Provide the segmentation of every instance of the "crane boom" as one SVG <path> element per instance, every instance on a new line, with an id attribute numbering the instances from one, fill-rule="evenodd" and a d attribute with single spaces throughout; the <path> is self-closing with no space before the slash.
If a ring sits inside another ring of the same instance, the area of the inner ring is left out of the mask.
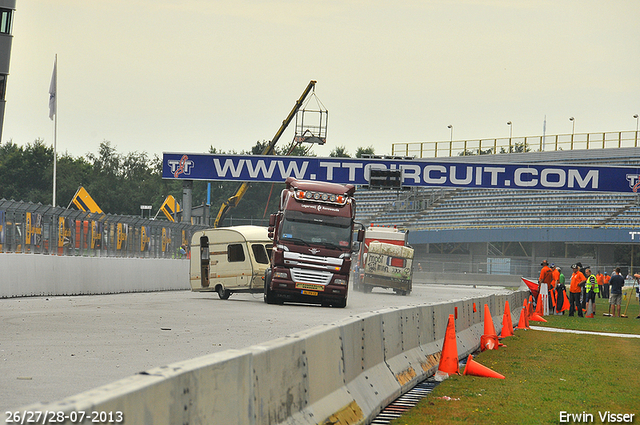
<path id="1" fill-rule="evenodd" d="M 304 103 L 304 101 L 314 88 L 317 81 L 311 80 L 300 97 L 296 102 L 294 106 L 272 139 L 262 152 L 262 155 L 273 155 L 275 152 L 275 146 L 278 141 Z M 214 228 L 218 228 L 222 222 L 229 209 L 237 206 L 249 188 L 249 182 L 243 182 L 232 196 L 225 201 L 221 206 L 217 216 L 214 222 Z"/>

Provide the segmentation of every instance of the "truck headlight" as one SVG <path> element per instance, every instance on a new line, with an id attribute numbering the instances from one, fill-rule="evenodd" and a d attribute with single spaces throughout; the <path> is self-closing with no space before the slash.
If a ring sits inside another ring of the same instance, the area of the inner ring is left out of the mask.
<path id="1" fill-rule="evenodd" d="M 286 272 L 275 272 L 273 275 L 273 277 L 283 279 L 287 279 L 288 277 Z"/>
<path id="2" fill-rule="evenodd" d="M 338 285 L 347 285 L 347 280 L 345 279 L 340 278 L 336 278 L 335 280 L 334 278 L 334 283 Z"/>

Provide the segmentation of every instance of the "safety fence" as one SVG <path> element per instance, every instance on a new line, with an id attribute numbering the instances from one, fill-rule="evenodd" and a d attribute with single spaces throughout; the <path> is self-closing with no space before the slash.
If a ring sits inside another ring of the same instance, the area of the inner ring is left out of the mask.
<path id="1" fill-rule="evenodd" d="M 448 157 L 463 155 L 469 155 L 524 152 L 531 151 L 550 151 L 584 149 L 600 149 L 630 147 L 638 147 L 640 136 L 639 131 L 620 131 L 618 132 L 585 133 L 500 138 L 486 139 L 458 140 L 426 142 L 396 143 L 392 144 L 392 155 L 412 156 L 417 158 Z"/>
<path id="2" fill-rule="evenodd" d="M 206 226 L 187 223 L 176 223 L 133 216 L 92 213 L 40 204 L 2 199 L 0 203 L 0 253 L 27 253 L 74 256 L 104 257 L 163 258 L 174 258 L 186 255 L 178 250 L 182 244 L 189 246 L 192 234 Z"/>

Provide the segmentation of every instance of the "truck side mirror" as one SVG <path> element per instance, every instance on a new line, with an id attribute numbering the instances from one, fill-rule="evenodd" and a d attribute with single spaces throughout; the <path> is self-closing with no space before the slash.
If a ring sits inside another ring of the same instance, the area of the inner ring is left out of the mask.
<path id="1" fill-rule="evenodd" d="M 273 228 L 270 227 L 268 230 L 269 230 L 268 234 L 268 238 L 272 240 L 273 240 L 274 236 Z"/>
<path id="2" fill-rule="evenodd" d="M 360 242 L 356 241 L 353 241 L 352 244 L 351 251 L 354 252 L 359 252 L 360 248 Z"/>
<path id="3" fill-rule="evenodd" d="M 359 229 L 358 232 L 357 236 L 357 240 L 358 242 L 362 242 L 364 239 L 365 234 L 365 230 L 363 229 Z"/>
<path id="4" fill-rule="evenodd" d="M 275 226 L 276 222 L 276 214 L 270 214 L 269 219 L 269 226 L 270 228 Z"/>

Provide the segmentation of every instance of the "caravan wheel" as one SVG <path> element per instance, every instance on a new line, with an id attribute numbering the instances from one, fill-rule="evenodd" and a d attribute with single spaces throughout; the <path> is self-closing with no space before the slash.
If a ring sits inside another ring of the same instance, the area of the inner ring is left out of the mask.
<path id="1" fill-rule="evenodd" d="M 220 284 L 217 288 L 217 292 L 219 296 L 219 298 L 223 300 L 227 300 L 230 297 L 231 293 L 230 291 L 223 288 Z"/>

